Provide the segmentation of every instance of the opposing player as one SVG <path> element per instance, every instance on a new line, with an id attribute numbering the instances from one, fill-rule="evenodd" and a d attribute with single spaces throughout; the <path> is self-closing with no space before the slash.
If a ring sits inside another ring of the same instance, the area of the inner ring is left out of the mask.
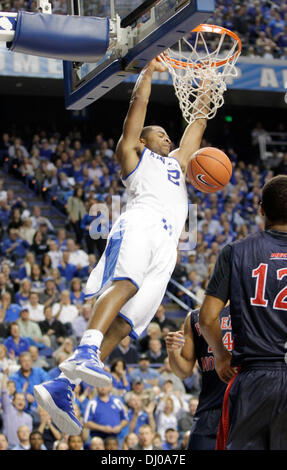
<path id="1" fill-rule="evenodd" d="M 287 450 L 287 369 L 286 358 L 287 318 L 287 176 L 279 175 L 268 181 L 263 187 L 262 194 L 261 212 L 265 220 L 265 230 L 228 245 L 222 250 L 217 260 L 213 274 L 209 283 L 199 317 L 201 331 L 214 353 L 216 370 L 222 380 L 229 384 L 225 396 L 217 449 L 238 450 Z M 230 308 L 234 345 L 232 354 L 226 350 L 222 342 L 219 319 L 221 309 L 230 298 Z M 235 367 L 240 369 L 237 375 Z"/>
<path id="2" fill-rule="evenodd" d="M 188 162 L 193 153 L 199 148 L 206 125 L 205 112 L 210 100 L 206 94 L 200 99 L 202 115 L 187 127 L 180 142 L 179 148 L 169 155 L 171 142 L 165 130 L 159 126 L 144 126 L 147 108 L 151 90 L 152 76 L 155 71 L 164 71 L 166 67 L 154 58 L 140 73 L 133 92 L 129 108 L 123 127 L 123 132 L 117 146 L 116 153 L 121 167 L 122 179 L 128 191 L 128 202 L 126 212 L 120 216 L 113 226 L 108 238 L 105 251 L 96 267 L 92 272 L 87 282 L 86 291 L 87 298 L 98 297 L 94 305 L 92 317 L 79 346 L 68 360 L 61 363 L 60 367 L 63 373 L 55 380 L 35 387 L 35 395 L 39 404 L 48 411 L 54 421 L 62 431 L 71 434 L 80 432 L 81 426 L 74 413 L 72 403 L 72 394 L 75 384 L 82 380 L 93 386 L 107 386 L 111 381 L 111 375 L 105 371 L 102 362 L 122 339 L 129 334 L 137 338 L 151 320 L 160 304 L 176 262 L 178 241 L 186 220 L 188 209 L 188 202 L 185 179 Z M 208 84 L 202 84 L 206 89 Z"/>
<path id="3" fill-rule="evenodd" d="M 189 313 L 185 319 L 184 328 L 184 332 L 178 331 L 169 333 L 166 338 L 166 344 L 170 365 L 173 372 L 183 380 L 192 374 L 196 361 L 197 361 L 202 374 L 202 381 L 199 401 L 193 422 L 189 438 L 188 445 L 188 450 L 215 450 L 217 433 L 220 420 L 224 394 L 226 389 L 226 385 L 218 376 L 215 370 L 215 363 L 213 353 L 200 332 L 199 323 L 199 308 Z M 222 339 L 228 351 L 232 351 L 232 335 L 229 306 L 226 306 L 220 313 L 220 323 Z"/>

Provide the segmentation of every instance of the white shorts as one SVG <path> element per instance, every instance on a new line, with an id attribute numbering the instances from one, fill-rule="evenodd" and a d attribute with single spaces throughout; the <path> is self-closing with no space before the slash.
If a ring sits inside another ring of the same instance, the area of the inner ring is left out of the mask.
<path id="1" fill-rule="evenodd" d="M 129 280 L 138 288 L 138 292 L 124 305 L 119 313 L 132 327 L 131 336 L 135 338 L 139 337 L 151 321 L 163 299 L 167 286 L 175 266 L 177 257 L 177 243 L 170 232 L 168 224 L 158 216 L 152 218 L 149 212 L 134 210 L 129 210 L 120 216 L 112 228 L 107 240 L 106 248 L 98 263 L 89 276 L 85 290 L 86 299 L 100 295 L 116 280 Z"/>

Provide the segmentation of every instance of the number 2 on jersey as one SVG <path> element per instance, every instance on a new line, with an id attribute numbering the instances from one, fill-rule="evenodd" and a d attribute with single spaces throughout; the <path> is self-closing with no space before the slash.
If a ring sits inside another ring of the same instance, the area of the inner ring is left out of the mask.
<path id="1" fill-rule="evenodd" d="M 255 297 L 251 298 L 251 305 L 256 306 L 266 307 L 268 305 L 268 301 L 265 297 L 265 293 L 268 271 L 268 264 L 261 263 L 257 268 L 252 271 L 252 277 L 256 278 L 256 282 Z M 277 310 L 287 310 L 287 286 L 280 290 L 280 291 L 276 296 L 273 303 L 273 308 Z M 287 268 L 282 268 L 277 270 L 277 280 L 282 280 L 287 274 Z"/>
<path id="2" fill-rule="evenodd" d="M 179 170 L 168 170 L 168 180 L 172 182 L 174 184 L 178 186 L 179 186 L 179 182 L 180 174 Z"/>

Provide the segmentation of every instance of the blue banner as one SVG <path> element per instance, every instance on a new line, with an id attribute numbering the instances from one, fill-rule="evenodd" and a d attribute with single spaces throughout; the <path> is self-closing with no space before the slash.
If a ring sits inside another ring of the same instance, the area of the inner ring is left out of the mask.
<path id="1" fill-rule="evenodd" d="M 269 61 L 253 58 L 242 58 L 237 63 L 236 67 L 239 75 L 231 81 L 227 83 L 228 88 L 233 89 L 264 91 L 287 92 L 287 61 L 274 60 Z M 11 52 L 3 46 L 0 49 L 0 76 L 33 77 L 63 79 L 63 63 L 59 60 Z M 173 84 L 171 78 L 167 72 L 163 73 L 155 73 L 153 83 L 158 84 L 169 85 Z M 131 75 L 125 80 L 129 82 L 135 82 L 138 75 Z M 92 63 L 86 66 L 86 73 L 92 70 L 94 66 Z"/>
<path id="2" fill-rule="evenodd" d="M 287 90 L 287 61 L 274 60 L 270 61 L 264 61 L 257 59 L 252 59 L 242 58 L 236 63 L 237 77 L 229 79 L 227 82 L 228 89 L 265 91 L 286 92 Z M 167 72 L 165 73 L 155 73 L 153 83 L 158 84 L 172 84 L 171 78 Z M 129 77 L 128 81 L 136 81 L 136 77 Z"/>
<path id="3" fill-rule="evenodd" d="M 287 61 L 273 61 L 261 63 L 256 63 L 254 58 L 252 63 L 240 61 L 237 68 L 238 70 L 238 76 L 229 87 L 235 89 L 247 90 L 270 91 L 286 92 L 287 88 Z"/>
<path id="4" fill-rule="evenodd" d="M 2 46 L 0 49 L 0 76 L 32 77 L 47 78 L 52 78 L 59 79 L 63 78 L 63 62 L 60 60 L 41 57 L 23 54 L 10 51 Z"/>

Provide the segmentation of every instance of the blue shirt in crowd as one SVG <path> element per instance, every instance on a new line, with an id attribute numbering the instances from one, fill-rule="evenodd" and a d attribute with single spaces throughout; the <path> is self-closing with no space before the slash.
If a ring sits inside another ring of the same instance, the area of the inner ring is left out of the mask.
<path id="1" fill-rule="evenodd" d="M 58 269 L 62 277 L 64 277 L 67 281 L 71 281 L 77 274 L 77 268 L 75 265 L 68 263 L 67 263 L 65 268 L 61 265 L 58 266 Z"/>
<path id="2" fill-rule="evenodd" d="M 137 434 L 138 436 L 139 429 L 142 425 L 149 424 L 149 417 L 146 411 L 143 410 L 139 412 L 135 427 L 133 432 Z M 134 414 L 134 410 L 130 409 L 128 411 L 128 417 L 129 423 L 132 419 Z"/>
<path id="3" fill-rule="evenodd" d="M 118 426 L 123 420 L 128 420 L 128 417 L 121 399 L 111 395 L 107 402 L 102 401 L 98 396 L 93 400 L 91 400 L 87 406 L 84 418 L 85 422 L 91 421 L 104 426 L 107 425 L 114 427 Z M 104 439 L 111 434 L 103 432 L 95 430 L 91 430 L 91 437 L 98 436 Z M 119 434 L 112 434 L 115 438 Z"/>
<path id="4" fill-rule="evenodd" d="M 36 367 L 32 367 L 30 375 L 27 377 L 25 377 L 20 368 L 17 372 L 10 376 L 10 380 L 15 381 L 16 391 L 22 393 L 24 385 L 28 382 L 28 386 L 26 392 L 26 393 L 34 395 L 34 386 L 46 381 L 50 380 L 50 376 L 44 369 Z M 36 400 L 33 406 L 37 406 Z"/>
<path id="5" fill-rule="evenodd" d="M 15 355 L 15 357 L 17 357 L 22 353 L 28 351 L 29 347 L 30 347 L 30 342 L 25 338 L 21 337 L 20 336 L 19 343 L 15 342 L 12 336 L 10 336 L 3 342 L 6 347 L 9 353 L 11 353 L 11 351 L 14 351 Z"/>
<path id="6" fill-rule="evenodd" d="M 21 308 L 19 305 L 15 304 L 10 304 L 10 306 L 6 311 L 5 315 L 4 322 L 10 323 L 15 321 L 19 319 Z"/>
<path id="7" fill-rule="evenodd" d="M 27 242 L 18 237 L 16 241 L 9 239 L 11 238 L 6 238 L 8 239 L 4 239 L 2 247 L 2 252 L 5 256 L 6 255 L 6 251 L 13 245 L 16 243 L 16 245 L 14 249 L 9 253 L 12 253 L 19 256 L 20 258 L 24 258 L 26 255 L 27 249 L 31 245 Z"/>

